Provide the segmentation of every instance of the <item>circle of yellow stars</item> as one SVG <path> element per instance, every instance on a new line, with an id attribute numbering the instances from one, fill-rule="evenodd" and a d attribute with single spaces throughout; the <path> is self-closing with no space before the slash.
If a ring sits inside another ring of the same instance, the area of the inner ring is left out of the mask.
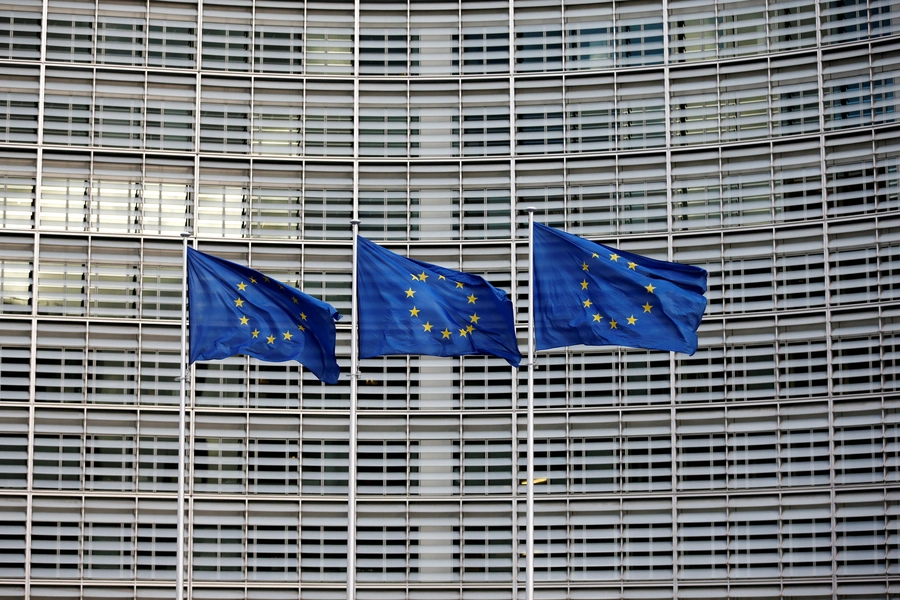
<path id="1" fill-rule="evenodd" d="M 263 336 L 266 341 L 266 345 L 274 347 L 279 335 L 281 336 L 281 341 L 290 341 L 299 334 L 295 334 L 289 329 L 283 332 L 279 332 Z M 301 332 L 306 332 L 306 327 L 307 315 L 301 311 L 298 316 L 300 321 L 297 325 L 297 329 Z M 240 326 L 250 326 L 250 317 L 242 313 L 239 319 Z M 246 301 L 239 296 L 234 301 L 235 308 L 242 309 Z M 250 331 L 251 339 L 259 339 L 261 332 L 256 326 Z M 247 290 L 248 284 L 242 281 L 235 285 L 240 293 Z M 294 305 L 300 305 L 296 296 L 290 295 L 291 299 Z M 254 277 L 250 277 L 249 280 L 252 285 L 258 285 L 258 280 Z M 266 283 L 272 282 L 269 277 L 264 276 L 262 280 Z M 279 290 L 285 290 L 284 286 L 280 284 L 278 286 Z"/>
<path id="2" fill-rule="evenodd" d="M 472 334 L 481 317 L 473 309 L 473 314 L 467 315 L 469 319 L 469 323 L 464 327 L 458 329 L 456 335 L 459 337 L 465 338 Z M 418 274 L 410 273 L 412 280 L 423 283 L 427 283 L 427 279 L 433 276 L 424 271 Z M 454 333 L 447 327 L 443 328 L 445 329 L 434 331 L 441 334 L 440 340 L 452 340 Z M 421 324 L 423 328 L 423 333 L 431 333 L 436 326 L 426 319 L 426 322 Z M 421 309 L 414 305 L 412 309 L 408 309 L 410 314 L 410 318 L 420 318 Z M 471 304 L 475 305 L 478 299 L 474 292 L 466 296 L 467 300 L 467 304 Z M 405 292 L 405 297 L 415 299 L 416 290 L 410 286 Z M 453 289 L 466 289 L 462 282 L 458 282 L 449 281 L 456 284 Z M 438 281 L 448 281 L 445 275 L 438 275 Z"/>
<path id="3" fill-rule="evenodd" d="M 583 308 L 588 309 L 592 317 L 591 324 L 603 322 L 605 317 L 593 308 L 594 304 L 589 297 L 582 302 Z M 581 291 L 589 292 L 589 287 L 590 283 L 586 277 L 580 282 L 580 287 Z M 611 317 L 608 321 L 609 329 L 619 329 L 620 322 Z M 632 313 L 626 320 L 627 324 L 632 326 L 636 326 L 639 319 Z M 632 261 L 628 261 L 622 266 L 626 266 L 628 270 L 637 272 L 637 263 Z M 643 306 L 643 314 L 652 313 L 653 306 L 648 300 Z M 614 252 L 608 255 L 608 261 L 618 263 L 621 256 Z M 657 287 L 650 283 L 643 286 L 647 293 L 653 294 Z M 583 271 L 590 272 L 590 266 L 588 262 L 583 261 L 581 266 Z M 591 255 L 591 259 L 601 259 L 600 255 L 596 252 Z"/>

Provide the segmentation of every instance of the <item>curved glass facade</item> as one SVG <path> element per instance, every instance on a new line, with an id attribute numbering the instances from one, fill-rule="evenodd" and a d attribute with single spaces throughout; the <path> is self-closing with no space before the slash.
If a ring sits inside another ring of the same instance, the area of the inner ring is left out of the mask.
<path id="1" fill-rule="evenodd" d="M 710 273 L 709 305 L 695 356 L 583 346 L 538 354 L 535 391 L 535 599 L 881 599 L 900 598 L 900 4 L 894 1 L 498 0 L 448 2 L 21 0 L 0 5 L 0 598 L 170 598 L 175 566 L 182 230 L 200 250 L 257 268 L 335 305 L 345 316 L 338 330 L 341 383 L 326 387 L 296 364 L 269 364 L 242 357 L 195 365 L 190 385 L 186 588 L 190 599 L 330 600 L 346 597 L 349 581 L 358 600 L 517 600 L 526 597 L 526 377 L 495 358 L 390 357 L 362 361 L 358 398 L 350 395 L 351 217 L 361 219 L 361 234 L 403 254 L 484 276 L 514 298 L 523 350 L 527 317 L 527 206 L 540 222 L 645 255 L 704 266 Z"/>

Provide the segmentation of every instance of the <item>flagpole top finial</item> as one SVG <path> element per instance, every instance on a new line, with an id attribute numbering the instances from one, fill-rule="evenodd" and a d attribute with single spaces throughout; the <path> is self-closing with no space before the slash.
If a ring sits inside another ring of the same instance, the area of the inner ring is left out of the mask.
<path id="1" fill-rule="evenodd" d="M 350 222 L 351 225 L 359 225 L 361 222 L 361 220 L 359 219 L 351 219 Z"/>
<path id="2" fill-rule="evenodd" d="M 528 213 L 533 214 L 536 210 L 536 208 L 532 206 L 530 206 L 526 208 L 526 209 Z"/>
<path id="3" fill-rule="evenodd" d="M 187 231 L 184 231 L 180 233 L 180 235 L 181 237 L 186 238 L 190 237 L 191 233 Z"/>

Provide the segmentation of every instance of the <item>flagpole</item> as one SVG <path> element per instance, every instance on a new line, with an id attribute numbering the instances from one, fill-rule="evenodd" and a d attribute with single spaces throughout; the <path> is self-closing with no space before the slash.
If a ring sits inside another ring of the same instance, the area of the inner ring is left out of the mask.
<path id="1" fill-rule="evenodd" d="M 184 549 L 185 536 L 184 531 L 185 477 L 185 442 L 187 358 L 187 298 L 188 292 L 187 285 L 188 277 L 187 256 L 189 232 L 181 232 L 183 241 L 182 280 L 182 297 L 181 334 L 179 416 L 178 429 L 179 433 L 178 444 L 178 478 L 176 526 L 176 600 L 182 600 L 184 592 L 184 566 L 185 562 Z"/>
<path id="2" fill-rule="evenodd" d="M 534 253 L 534 207 L 528 207 L 529 219 L 529 257 L 528 270 L 529 274 L 528 313 L 528 369 L 527 392 L 527 489 L 526 528 L 526 600 L 534 600 L 534 364 L 535 360 L 534 323 L 533 319 L 534 311 L 534 286 L 533 275 Z"/>
<path id="3" fill-rule="evenodd" d="M 350 380 L 351 390 L 349 417 L 349 455 L 348 484 L 348 531 L 347 576 L 347 600 L 355 600 L 356 540 L 356 504 L 357 488 L 356 484 L 357 454 L 356 446 L 357 434 L 357 423 L 356 416 L 359 372 L 358 341 L 358 320 L 357 281 L 358 245 L 357 241 L 360 219 L 351 219 L 353 244 L 352 249 L 351 315 L 351 376 Z"/>

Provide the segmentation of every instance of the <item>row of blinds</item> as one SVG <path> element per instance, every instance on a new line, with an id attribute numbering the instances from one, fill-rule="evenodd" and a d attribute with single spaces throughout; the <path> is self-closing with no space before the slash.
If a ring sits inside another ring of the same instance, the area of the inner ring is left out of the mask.
<path id="1" fill-rule="evenodd" d="M 353 74 L 357 50 L 361 75 L 427 75 L 495 73 L 509 71 L 511 57 L 517 73 L 641 66 L 663 63 L 667 44 L 671 63 L 734 57 L 815 47 L 818 12 L 823 44 L 834 44 L 889 35 L 898 31 L 898 12 L 890 2 L 880 0 L 870 7 L 856 2 L 822 4 L 819 12 L 813 0 L 784 0 L 764 6 L 740 0 L 723 1 L 701 5 L 685 0 L 668 4 L 668 43 L 664 36 L 664 16 L 661 4 L 644 0 L 624 0 L 613 3 L 570 2 L 542 7 L 525 3 L 486 3 L 481 6 L 419 3 L 360 7 L 359 43 L 354 38 L 354 6 L 352 2 L 304 2 L 287 9 L 273 0 L 204 2 L 200 11 L 195 4 L 161 1 L 117 0 L 96 5 L 93 0 L 50 1 L 47 9 L 46 52 L 48 60 L 62 62 L 94 62 L 102 64 L 289 74 L 301 73 L 339 75 Z M 2 5 L 6 30 L 0 50 L 8 57 L 39 60 L 42 16 L 40 2 Z"/>
<path id="2" fill-rule="evenodd" d="M 776 310 L 868 304 L 897 298 L 898 219 L 885 215 L 875 220 L 846 220 L 825 229 L 818 225 L 676 237 L 672 244 L 672 258 L 679 262 L 701 266 L 709 272 L 706 316 L 754 314 Z M 180 319 L 181 245 L 170 240 L 122 242 L 104 237 L 42 236 L 37 248 L 31 234 L 9 235 L 0 242 L 3 298 L 0 313 L 30 315 L 36 303 L 38 316 L 98 316 L 122 319 Z M 288 250 L 271 244 L 242 245 L 202 242 L 198 249 L 257 269 L 334 305 L 343 315 L 349 315 L 351 262 L 343 248 L 308 244 Z M 527 246 L 519 244 L 514 253 L 507 247 L 485 245 L 467 246 L 465 250 L 436 247 L 414 247 L 407 253 L 414 258 L 481 275 L 498 287 L 512 291 L 520 323 L 527 322 L 528 273 L 524 268 L 511 279 L 508 264 L 527 264 Z M 625 239 L 615 246 L 657 259 L 669 259 L 665 238 Z M 403 248 L 391 248 L 406 255 Z"/>
<path id="3" fill-rule="evenodd" d="M 898 206 L 900 151 L 900 129 L 886 128 L 864 133 L 843 132 L 826 136 L 824 145 L 813 139 L 677 152 L 644 154 L 519 163 L 514 182 L 508 162 L 360 164 L 358 208 L 363 236 L 379 240 L 510 239 L 512 232 L 510 187 L 515 183 L 515 237 L 527 237 L 527 207 L 536 205 L 538 218 L 576 234 L 590 236 L 729 228 L 894 211 Z M 33 229 L 107 233 L 146 233 L 175 235 L 192 226 L 203 237 L 259 237 L 289 239 L 349 239 L 353 200 L 353 170 L 350 164 L 200 159 L 199 164 L 177 157 L 43 151 L 41 173 L 37 173 L 37 154 L 23 149 L 0 152 L 0 229 Z M 40 217 L 35 224 L 35 203 L 40 200 Z"/>
<path id="4" fill-rule="evenodd" d="M 654 498 L 597 501 L 567 500 L 535 502 L 535 577 L 537 581 L 657 580 L 738 579 L 756 578 L 897 575 L 888 555 L 896 552 L 900 495 L 882 490 L 840 491 L 834 493 L 811 491 L 788 494 L 761 494 L 724 497 Z M 346 552 L 355 550 L 359 582 L 509 582 L 524 560 L 513 561 L 514 549 L 524 543 L 524 503 L 480 502 L 360 502 L 357 508 L 356 549 L 347 549 L 345 502 L 204 500 L 194 499 L 191 503 L 188 567 L 195 581 L 333 581 L 346 577 Z M 165 523 L 175 510 L 175 500 L 36 496 L 32 501 L 30 537 L 26 537 L 25 498 L 5 496 L 0 498 L 5 540 L 1 572 L 5 578 L 23 577 L 26 558 L 34 579 L 173 579 L 174 529 Z M 27 541 L 32 551 L 24 555 Z"/>
<path id="5" fill-rule="evenodd" d="M 667 410 L 618 410 L 538 413 L 535 423 L 535 476 L 544 480 L 536 490 L 537 494 L 732 490 L 838 484 L 896 483 L 900 448 L 900 406 L 895 399 L 834 400 L 831 410 L 824 400 L 745 406 Z M 402 415 L 358 417 L 356 482 L 360 495 L 448 495 L 511 494 L 517 474 L 525 471 L 525 422 L 506 415 Z M 302 418 L 271 414 L 197 412 L 190 419 L 190 488 L 196 493 L 346 495 L 350 473 L 347 417 L 312 413 Z M 64 410 L 41 407 L 35 411 L 31 470 L 34 490 L 173 492 L 177 481 L 177 419 L 175 413 L 155 411 Z M 0 487 L 18 489 L 26 488 L 29 462 L 28 412 L 11 406 L 1 411 L 0 454 L 7 466 Z M 514 473 L 513 447 L 519 452 Z M 833 446 L 833 466 L 828 458 Z M 517 487 L 524 494 L 524 481 Z"/>
<path id="6" fill-rule="evenodd" d="M 822 582 L 771 584 L 749 584 L 737 582 L 726 585 L 695 584 L 680 582 L 677 587 L 667 583 L 642 586 L 638 583 L 597 585 L 585 584 L 562 586 L 544 583 L 535 588 L 535 598 L 539 600 L 590 600 L 625 597 L 640 600 L 705 600 L 711 598 L 735 600 L 780 600 L 786 598 L 802 598 L 806 600 L 877 600 L 896 594 L 900 588 L 897 584 L 882 581 Z M 356 597 L 362 600 L 513 600 L 520 596 L 506 586 L 481 588 L 476 584 L 442 586 L 439 590 L 428 584 L 402 591 L 387 589 L 376 584 L 360 584 L 356 589 Z M 212 587 L 199 583 L 191 587 L 192 597 L 198 600 L 344 600 L 347 591 L 343 588 L 302 586 L 299 591 L 293 586 L 266 587 L 242 586 Z M 30 597 L 40 600 L 108 600 L 164 600 L 171 596 L 171 588 L 147 586 L 103 586 L 86 584 L 82 587 L 31 584 Z M 24 586 L 0 586 L 5 598 L 24 598 Z"/>
<path id="7" fill-rule="evenodd" d="M 709 66 L 561 78 L 517 79 L 512 97 L 506 81 L 362 82 L 359 91 L 359 157 L 433 157 L 596 152 L 665 147 L 668 134 L 672 147 L 816 133 L 820 128 L 817 54 L 811 53 Z M 158 150 L 195 150 L 231 154 L 272 154 L 286 156 L 353 156 L 353 85 L 350 81 L 248 79 L 190 75 L 128 72 L 102 69 L 46 69 L 43 134 L 44 144 Z M 896 121 L 899 43 L 885 42 L 824 52 L 822 58 L 824 130 L 879 125 Z M 0 142 L 37 143 L 39 71 L 33 67 L 6 65 L 0 91 Z M 511 126 L 515 128 L 515 148 L 511 147 Z M 509 114 L 512 99 L 516 114 Z"/>
<path id="8" fill-rule="evenodd" d="M 692 357 L 676 357 L 673 376 L 674 388 L 670 388 L 669 357 L 664 353 L 635 350 L 571 350 L 542 354 L 535 373 L 535 403 L 539 408 L 661 404 L 715 403 L 724 400 L 787 399 L 832 395 L 844 396 L 895 391 L 898 386 L 898 310 L 856 308 L 832 312 L 830 334 L 823 315 L 801 312 L 789 316 L 708 320 L 700 329 L 700 350 Z M 173 326 L 102 323 L 87 327 L 73 322 L 37 320 L 33 397 L 31 393 L 31 322 L 6 319 L 0 343 L 1 387 L 5 401 L 83 404 L 176 405 L 180 328 Z M 505 409 L 513 405 L 510 369 L 499 359 L 484 357 L 449 359 L 426 357 L 389 357 L 362 361 L 361 372 L 365 379 L 357 400 L 361 410 Z M 327 388 L 299 365 L 271 365 L 239 356 L 197 365 L 192 394 L 197 407 L 303 408 L 338 409 L 347 408 L 346 380 Z M 346 367 L 349 353 L 349 331 L 338 331 L 338 361 Z M 518 373 L 519 404 L 524 403 L 525 374 Z"/>

